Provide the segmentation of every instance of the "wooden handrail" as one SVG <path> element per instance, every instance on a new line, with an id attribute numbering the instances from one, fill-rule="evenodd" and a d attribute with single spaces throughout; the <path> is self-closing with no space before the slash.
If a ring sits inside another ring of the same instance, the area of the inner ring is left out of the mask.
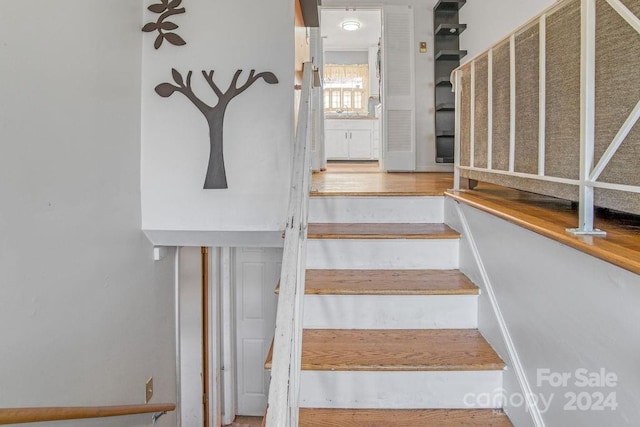
<path id="1" fill-rule="evenodd" d="M 172 403 L 162 403 L 160 404 L 124 405 L 116 406 L 73 407 L 49 407 L 27 408 L 0 408 L 0 425 L 39 422 L 109 417 L 133 415 L 170 411 L 175 411 L 176 405 Z"/>

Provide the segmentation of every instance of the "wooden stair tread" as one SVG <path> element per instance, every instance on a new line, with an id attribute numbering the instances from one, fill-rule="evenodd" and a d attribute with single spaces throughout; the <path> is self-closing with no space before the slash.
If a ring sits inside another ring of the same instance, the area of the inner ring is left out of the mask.
<path id="1" fill-rule="evenodd" d="M 469 329 L 457 330 L 313 330 L 307 329 L 303 331 L 302 368 L 306 370 L 413 371 L 472 370 L 501 370 L 504 366 L 503 362 L 478 331 Z"/>
<path id="2" fill-rule="evenodd" d="M 308 238 L 311 239 L 456 239 L 460 237 L 459 233 L 442 223 L 333 223 L 315 223 L 308 226 Z"/>
<path id="3" fill-rule="evenodd" d="M 453 173 L 388 173 L 384 172 L 362 173 L 342 172 L 336 169 L 336 165 L 328 164 L 328 172 L 313 173 L 311 197 L 358 196 L 442 196 L 445 191 L 453 187 Z"/>
<path id="4" fill-rule="evenodd" d="M 463 274 L 457 270 L 306 270 L 306 277 L 305 294 L 318 295 L 478 295 L 478 288 Z"/>
<path id="5" fill-rule="evenodd" d="M 370 409 L 328 409 L 300 408 L 299 413 L 299 427 L 306 427 L 385 427 L 392 426 L 415 427 L 460 427 L 464 426 L 501 427 L 511 427 L 512 425 L 509 419 L 503 411 L 490 409 L 428 409 L 406 410 Z"/>
<path id="6" fill-rule="evenodd" d="M 303 331 L 302 370 L 382 371 L 440 371 L 503 370 L 504 363 L 478 331 L 473 329 L 429 330 L 334 330 L 307 329 Z M 270 369 L 272 352 L 270 351 L 265 364 L 265 369 Z"/>

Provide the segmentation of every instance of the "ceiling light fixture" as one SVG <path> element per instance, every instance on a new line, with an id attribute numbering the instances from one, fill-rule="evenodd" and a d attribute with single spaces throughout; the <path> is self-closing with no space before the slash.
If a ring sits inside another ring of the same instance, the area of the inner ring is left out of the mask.
<path id="1" fill-rule="evenodd" d="M 361 25 L 360 21 L 354 20 L 349 20 L 342 22 L 341 26 L 343 30 L 348 31 L 355 31 L 359 29 Z"/>

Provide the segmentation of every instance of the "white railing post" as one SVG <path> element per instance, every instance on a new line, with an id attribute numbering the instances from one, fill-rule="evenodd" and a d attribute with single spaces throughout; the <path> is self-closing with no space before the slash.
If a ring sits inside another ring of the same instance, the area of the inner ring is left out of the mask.
<path id="1" fill-rule="evenodd" d="M 538 112 L 539 116 L 538 139 L 538 176 L 545 176 L 546 134 L 546 14 L 541 14 L 539 24 L 539 103 Z"/>
<path id="2" fill-rule="evenodd" d="M 493 142 L 493 49 L 489 49 L 487 57 L 488 63 L 487 100 L 487 163 L 486 170 L 492 170 Z"/>
<path id="3" fill-rule="evenodd" d="M 579 191 L 579 221 L 578 228 L 567 230 L 574 234 L 604 234 L 603 232 L 594 228 L 594 188 L 590 177 L 594 162 L 595 134 L 595 80 L 596 58 L 596 0 L 581 0 L 581 62 L 580 125 L 580 168 Z"/>
<path id="4" fill-rule="evenodd" d="M 510 172 L 515 172 L 515 154 L 516 126 L 516 104 L 517 106 L 516 87 L 516 40 L 515 33 L 510 36 L 509 46 L 510 44 L 510 119 L 509 154 L 509 160 L 508 167 Z"/>
<path id="5" fill-rule="evenodd" d="M 469 161 L 469 166 L 474 168 L 475 164 L 475 111 L 476 107 L 475 84 L 476 77 L 475 68 L 475 60 L 471 62 L 470 91 L 470 138 Z"/>

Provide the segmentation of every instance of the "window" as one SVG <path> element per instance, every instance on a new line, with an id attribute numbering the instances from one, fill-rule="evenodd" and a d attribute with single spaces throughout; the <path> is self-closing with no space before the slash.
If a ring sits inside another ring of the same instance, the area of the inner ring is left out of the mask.
<path id="1" fill-rule="evenodd" d="M 369 90 L 368 92 L 369 69 L 368 65 L 343 65 L 327 64 L 324 68 L 324 103 L 326 112 L 343 112 L 368 113 L 368 106 Z"/>

